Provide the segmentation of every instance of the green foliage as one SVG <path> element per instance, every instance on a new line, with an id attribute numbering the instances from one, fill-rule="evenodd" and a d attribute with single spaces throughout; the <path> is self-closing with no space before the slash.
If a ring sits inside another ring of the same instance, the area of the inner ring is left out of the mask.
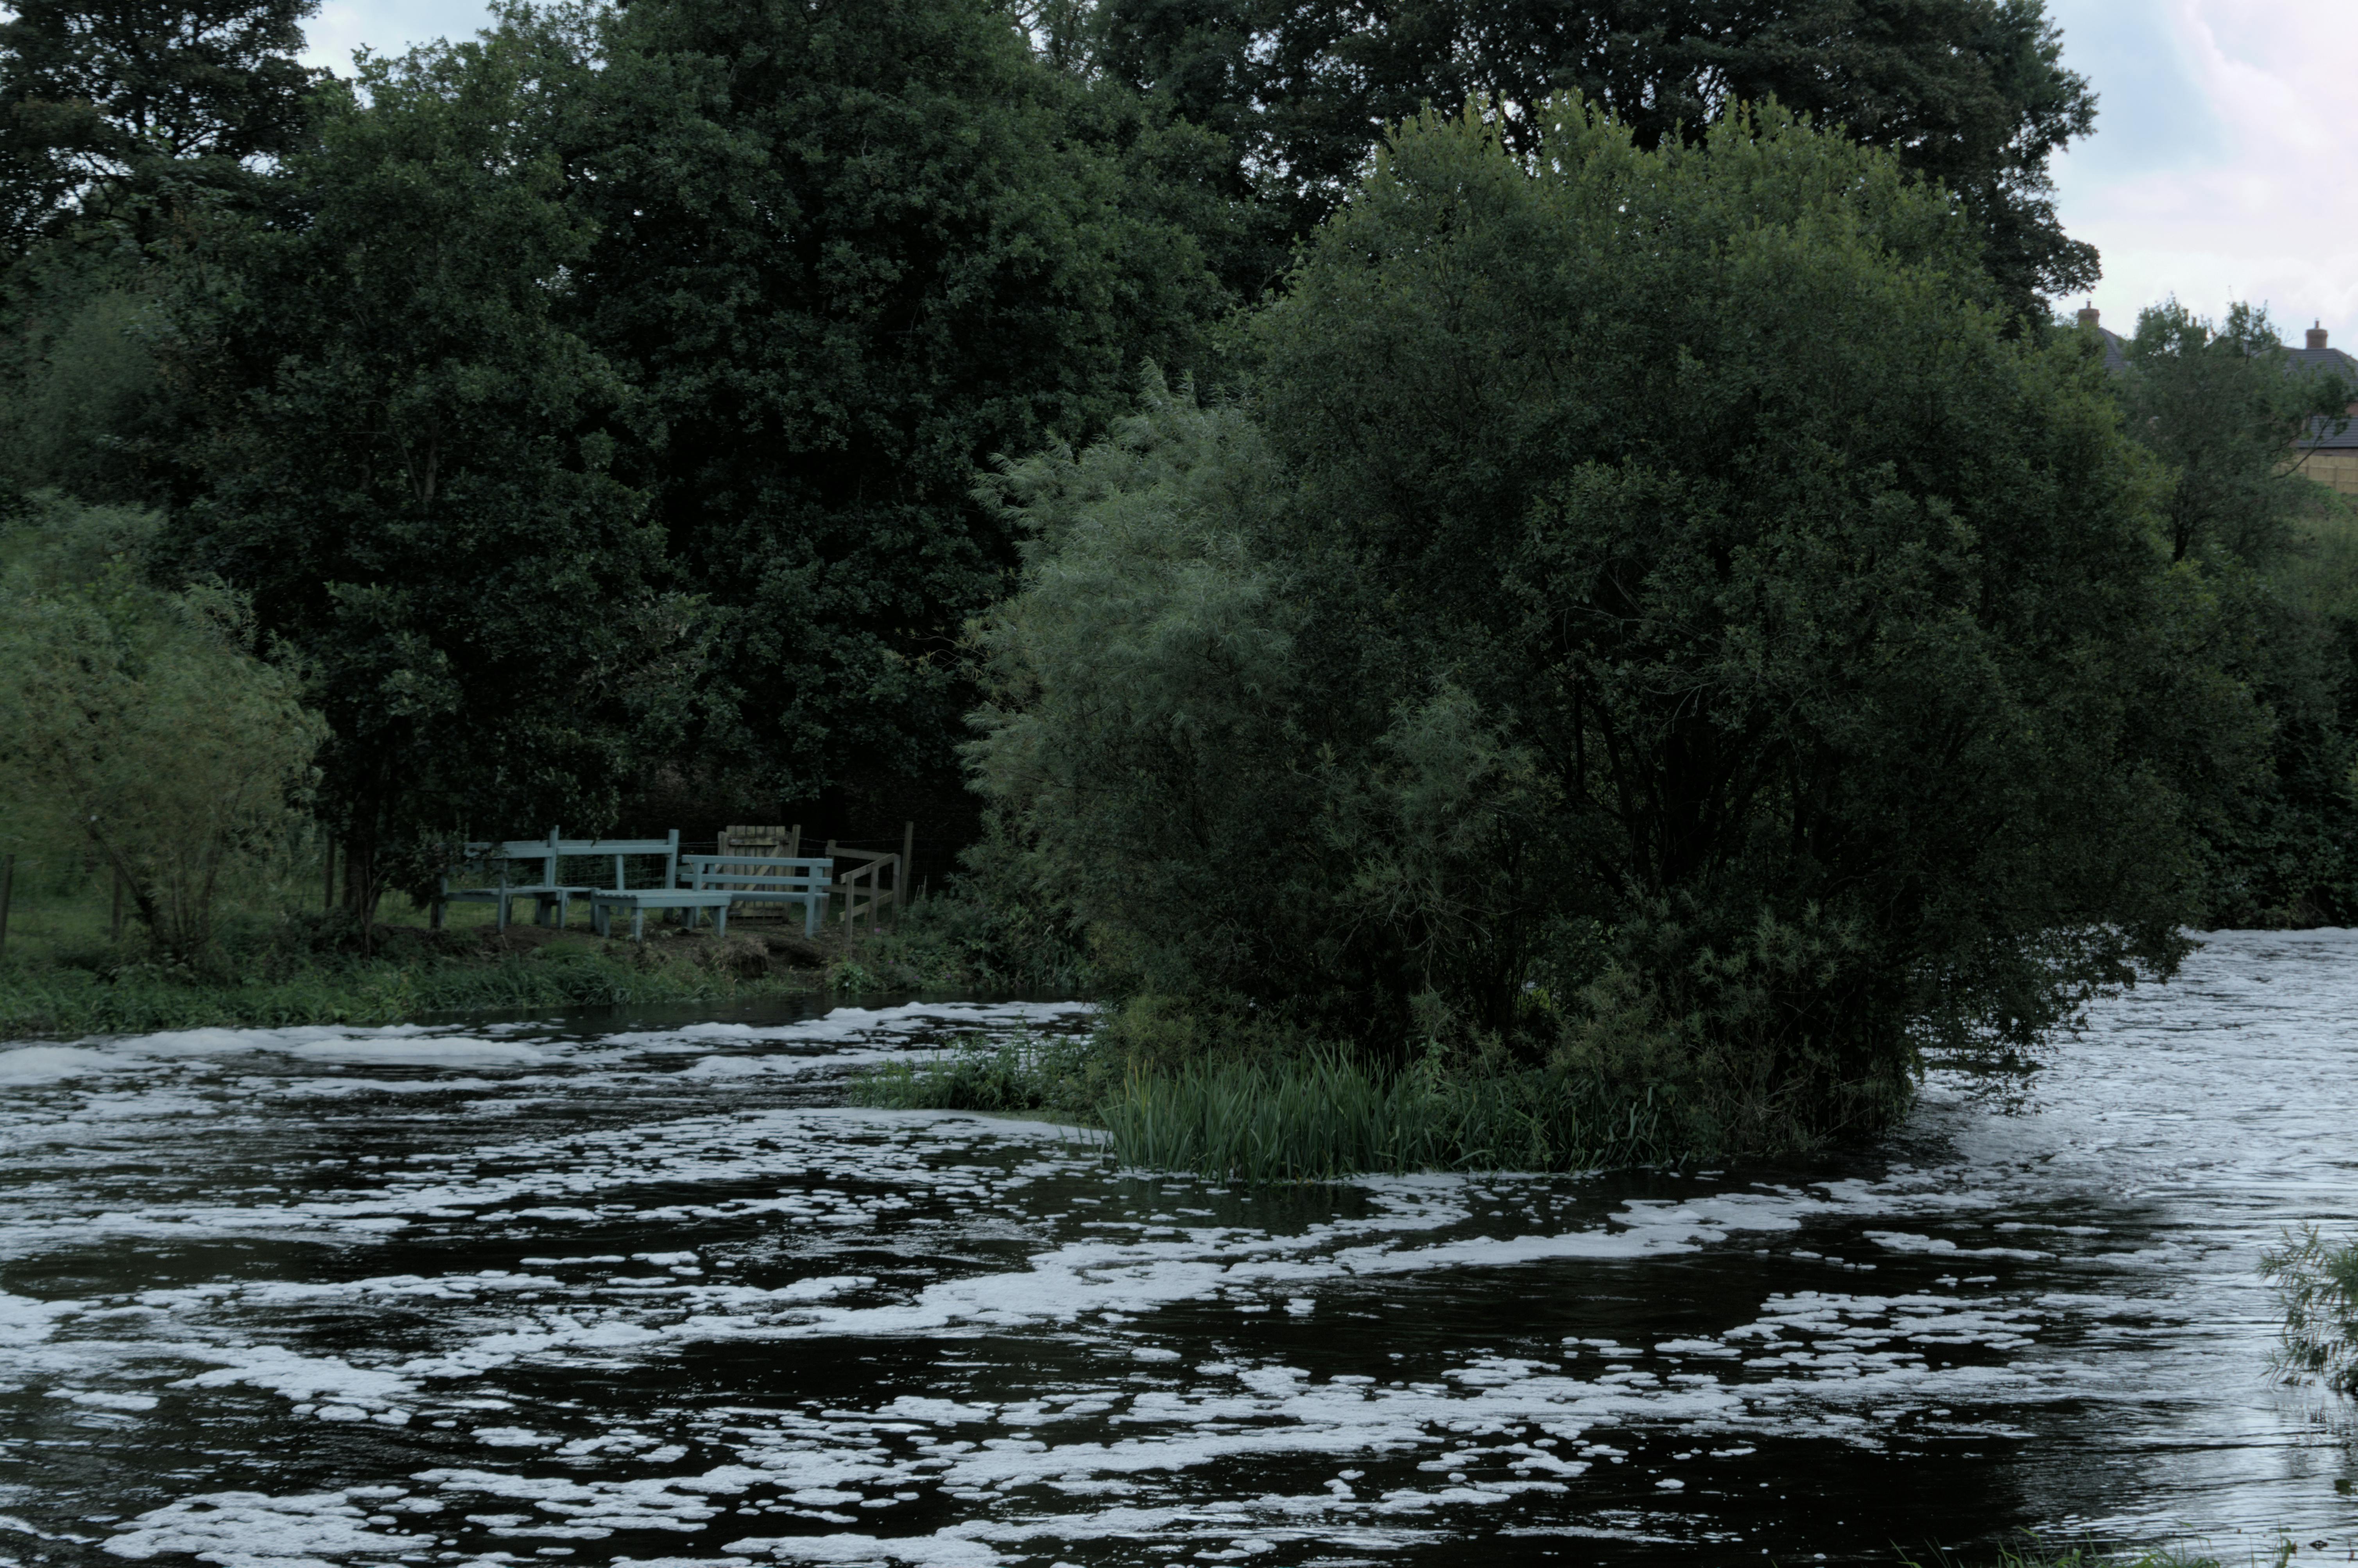
<path id="1" fill-rule="evenodd" d="M 2086 81 L 2061 66 L 2061 41 L 2040 0 L 1395 0 L 1380 6 L 1302 5 L 1267 0 L 1098 0 L 1072 28 L 1093 66 L 1230 139 L 1230 187 L 1253 205 L 1247 242 L 1229 256 L 1239 286 L 1258 294 L 1282 275 L 1292 243 L 1332 212 L 1361 174 L 1382 129 L 1433 105 L 1447 111 L 1479 94 L 1500 105 L 1500 134 L 1517 153 L 1531 154 L 1546 140 L 1551 95 L 1573 90 L 1623 119 L 1643 147 L 1701 136 L 1734 105 L 1775 101 L 1894 154 L 1915 177 L 1943 182 L 1973 219 L 1982 259 L 2017 308 L 2035 309 L 2036 297 L 2086 287 L 2096 276 L 2095 252 L 2064 235 L 2053 210 L 2049 158 L 2093 127 L 2095 99 Z"/>
<path id="2" fill-rule="evenodd" d="M 2205 649 L 2214 608 L 2201 569 L 2171 563 L 2156 530 L 2154 470 L 2124 440 L 2100 372 L 2070 349 L 2016 340 L 1984 301 L 1973 227 L 1887 157 L 1778 115 L 1724 121 L 1700 146 L 1639 147 L 1627 127 L 1560 99 L 1535 157 L 1518 157 L 1480 114 L 1405 127 L 1253 329 L 1260 390 L 1248 406 L 1163 396 L 1105 443 L 1012 466 L 993 493 L 1037 530 L 1024 587 L 986 629 L 999 689 L 973 762 L 1032 870 L 1146 986 L 1233 1017 L 1259 1011 L 1401 1057 L 1425 1037 L 1509 1053 L 1621 1087 L 1663 1084 L 1707 1108 L 1726 1146 L 1765 1146 L 1882 1121 L 1904 1102 L 1920 1045 L 2034 1044 L 2098 990 L 2175 964 L 2195 891 L 2191 828 L 2249 767 L 2263 721 Z"/>
<path id="3" fill-rule="evenodd" d="M 1091 1036 L 1059 1036 L 962 1047 L 932 1059 L 885 1065 L 853 1080 L 850 1102 L 879 1107 L 1043 1114 L 1105 1130 L 1109 1151 L 1124 1164 L 1262 1183 L 1333 1180 L 1358 1173 L 1461 1169 L 1563 1171 L 1675 1161 L 1686 1154 L 1677 1115 L 1642 1092 L 1634 1099 L 1604 1084 L 1559 1072 L 1447 1063 L 1434 1051 L 1401 1071 L 1380 1070 L 1336 1050 L 1313 1046 L 1282 1052 L 1171 1053 L 1173 1014 L 1134 1004 Z"/>
<path id="4" fill-rule="evenodd" d="M 146 505 L 164 501 L 173 464 L 171 396 L 157 361 L 157 343 L 169 327 L 144 270 L 108 240 L 59 244 L 16 269 L 6 296 L 12 327 L 0 350 L 0 481 L 20 493 L 53 488 L 92 503 Z"/>
<path id="5" fill-rule="evenodd" d="M 1342 1052 L 1271 1058 L 1209 1057 L 1172 1069 L 1132 1072 L 1097 1108 L 1114 1154 L 1126 1164 L 1260 1182 L 1324 1181 L 1355 1173 L 1446 1170 L 1575 1171 L 1677 1161 L 1698 1152 L 1679 1140 L 1677 1119 L 1646 1094 L 1633 1100 L 1600 1081 L 1560 1070 L 1446 1071 L 1432 1057 L 1396 1072 L 1380 1069 Z"/>
<path id="6" fill-rule="evenodd" d="M 158 957 L 181 965 L 200 959 L 211 941 L 215 896 L 225 871 L 271 850 L 294 824 L 293 806 L 308 793 L 320 725 L 300 704 L 295 679 L 253 655 L 251 622 L 240 599 L 215 587 L 165 595 L 142 582 L 137 556 L 155 523 L 146 514 L 89 510 L 48 497 L 10 550 L 12 564 L 0 600 L 0 789 L 13 829 L 54 845 L 86 838 L 124 881 Z"/>
<path id="7" fill-rule="evenodd" d="M 177 967 L 121 961 L 95 953 L 83 964 L 0 964 L 0 1034 L 9 1038 L 136 1033 L 201 1027 L 276 1027 L 328 1023 L 382 1025 L 458 1012 L 740 1000 L 809 992 L 811 979 L 789 974 L 739 975 L 729 965 L 708 962 L 708 951 L 622 950 L 583 943 L 559 943 L 527 953 L 492 957 L 434 951 L 419 932 L 368 956 L 314 950 L 308 942 L 283 948 L 250 947 L 228 955 L 210 979 Z"/>
<path id="8" fill-rule="evenodd" d="M 323 757 L 322 812 L 348 850 L 355 908 L 371 909 L 390 878 L 422 890 L 448 860 L 435 846 L 464 827 L 496 836 L 560 821 L 591 830 L 609 821 L 637 742 L 672 733 L 674 694 L 691 662 L 687 604 L 663 589 L 663 543 L 636 491 L 611 470 L 616 442 L 595 426 L 630 401 L 623 379 L 558 318 L 592 240 L 585 219 L 568 205 L 562 166 L 535 131 L 534 55 L 518 38 L 504 35 L 362 64 L 358 84 L 325 93 L 315 139 L 287 160 L 266 214 L 217 220 L 177 275 L 175 371 L 193 388 L 187 450 L 201 491 L 174 522 L 182 569 L 215 572 L 251 596 L 261 623 L 290 646 L 333 733 Z"/>
<path id="9" fill-rule="evenodd" d="M 892 983 L 887 989 L 956 989 L 1061 996 L 1088 995 L 1097 989 L 1098 968 L 1086 945 L 1086 934 L 1073 927 L 1069 909 L 987 877 L 957 879 L 948 889 L 912 902 L 890 928 L 860 943 L 869 962 Z"/>
<path id="10" fill-rule="evenodd" d="M 2358 392 L 2330 374 L 2288 374 L 2278 338 L 2264 309 L 2236 302 L 2222 324 L 2193 315 L 2173 298 L 2142 311 L 2124 352 L 2127 368 L 2120 387 L 2127 430 L 2168 466 L 2171 482 L 2165 506 L 2173 559 L 2223 553 L 2252 565 L 2266 563 L 2285 552 L 2294 519 L 2316 505 L 2318 487 L 2299 475 L 2295 465 L 2296 445 L 2312 417 L 2339 416 Z"/>
<path id="11" fill-rule="evenodd" d="M 2338 1392 L 2358 1392 L 2358 1238 L 2330 1242 L 2313 1225 L 2285 1237 L 2279 1246 L 2264 1254 L 2260 1271 L 2276 1288 L 2286 1319 L 2275 1365 L 2289 1378 L 2317 1377 Z"/>
<path id="12" fill-rule="evenodd" d="M 927 1061 L 890 1063 L 855 1077 L 846 1093 L 849 1103 L 889 1108 L 971 1110 L 1005 1113 L 1044 1113 L 1070 1121 L 1091 1122 L 1118 1067 L 1115 1060 L 1090 1036 L 1029 1036 L 995 1044 L 965 1044 Z"/>
<path id="13" fill-rule="evenodd" d="M 80 219 L 132 219 L 135 228 L 150 232 L 172 204 L 248 183 L 248 160 L 280 155 L 296 144 L 311 74 L 293 58 L 302 48 L 301 20 L 317 9 L 317 0 L 16 0 L 0 28 L 0 253 L 13 259 L 38 238 Z"/>
<path id="14" fill-rule="evenodd" d="M 2206 924 L 2244 926 L 2314 925 L 2358 918 L 2358 805 L 2352 796 L 2358 708 L 2358 618 L 2331 574 L 2349 523 L 2340 501 L 2298 471 L 2296 441 L 2314 420 L 2338 418 L 2357 390 L 2330 375 L 2288 373 L 2280 344 L 2265 311 L 2236 304 L 2222 324 L 2196 317 L 2172 300 L 2142 312 L 2115 384 L 2128 433 L 2157 458 L 2166 478 L 2162 511 L 2172 558 L 2202 562 L 2220 604 L 2212 657 L 2252 687 L 2272 721 L 2268 763 L 2227 797 L 2204 836 L 2202 917 Z"/>
<path id="15" fill-rule="evenodd" d="M 619 423 L 627 472 L 647 488 L 678 569 L 698 595 L 712 663 L 696 686 L 688 745 L 761 798 L 808 799 L 848 776 L 948 774 L 960 711 L 973 699 L 957 632 L 1004 589 L 1014 551 L 1004 525 L 969 496 L 974 473 L 992 454 L 1096 433 L 1130 399 L 1142 355 L 1186 359 L 1220 299 L 1195 234 L 1221 222 L 1221 208 L 1190 183 L 1211 152 L 1200 134 L 1156 119 L 1115 88 L 1088 89 L 1033 59 L 1009 13 L 985 0 L 860 0 L 818 7 L 645 0 L 608 13 L 587 39 L 536 35 L 552 57 L 594 51 L 560 122 L 577 209 L 595 233 L 568 319 L 638 389 L 639 400 Z"/>

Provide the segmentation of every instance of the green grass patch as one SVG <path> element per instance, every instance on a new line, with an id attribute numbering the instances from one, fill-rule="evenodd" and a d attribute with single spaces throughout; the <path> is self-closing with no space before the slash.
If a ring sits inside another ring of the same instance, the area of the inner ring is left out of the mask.
<path id="1" fill-rule="evenodd" d="M 849 1090 L 852 1103 L 882 1107 L 1036 1113 L 1104 1130 L 1109 1153 L 1125 1164 L 1261 1183 L 1320 1181 L 1362 1173 L 1449 1170 L 1572 1171 L 1677 1161 L 1669 1118 L 1648 1098 L 1631 1101 L 1551 1070 L 1450 1070 L 1430 1062 L 1390 1072 L 1324 1047 L 1267 1060 L 1213 1058 L 1165 1065 L 1130 1052 L 1103 1034 L 963 1047 L 925 1062 L 890 1064 L 860 1076 Z"/>
<path id="2" fill-rule="evenodd" d="M 381 1025 L 445 1013 L 641 1003 L 735 1000 L 815 992 L 824 986 L 817 970 L 745 976 L 705 960 L 706 953 L 644 957 L 560 940 L 527 953 L 471 957 L 420 957 L 330 959 L 266 978 L 208 979 L 132 962 L 108 971 L 52 965 L 0 966 L 0 1038 L 141 1033 L 188 1028 L 327 1024 Z"/>
<path id="3" fill-rule="evenodd" d="M 1674 1145 L 1671 1123 L 1650 1096 L 1634 1102 L 1573 1076 L 1548 1069 L 1459 1069 L 1423 1061 L 1399 1072 L 1371 1066 L 1337 1051 L 1320 1049 L 1281 1061 L 1205 1060 L 1171 1069 L 1134 1068 L 1099 1105 L 1098 1116 L 1117 1156 L 1127 1163 L 1259 1182 L 1317 1181 L 1358 1173 L 1453 1170 L 1571 1171 L 1677 1162 L 1686 1152 Z"/>

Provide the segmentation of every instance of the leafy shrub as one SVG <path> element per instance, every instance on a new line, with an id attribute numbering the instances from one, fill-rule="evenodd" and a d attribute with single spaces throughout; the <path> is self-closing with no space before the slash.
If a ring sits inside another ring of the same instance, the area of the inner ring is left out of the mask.
<path id="1" fill-rule="evenodd" d="M 2275 1362 L 2288 1378 L 2317 1377 L 2337 1391 L 2358 1392 L 2358 1239 L 2331 1242 L 2313 1226 L 2286 1236 L 2280 1245 L 2263 1255 L 2262 1272 L 2274 1284 L 2284 1310 L 2285 1323 Z"/>
<path id="2" fill-rule="evenodd" d="M 322 727 L 300 704 L 295 676 L 254 656 L 252 627 L 243 600 L 215 588 L 165 594 L 144 582 L 136 552 L 154 521 L 140 514 L 84 508 L 51 497 L 39 505 L 0 598 L 0 792 L 15 817 L 39 823 L 51 843 L 86 838 L 122 879 L 158 958 L 182 966 L 200 960 L 212 939 L 215 899 L 224 875 L 270 850 L 295 826 L 294 803 L 308 787 Z"/>
<path id="3" fill-rule="evenodd" d="M 1621 1094 L 1673 1087 L 1729 1149 L 1789 1145 L 1884 1122 L 1908 1101 L 1922 1048 L 2034 1045 L 2100 991 L 2175 966 L 2200 892 L 2194 831 L 2224 787 L 2251 773 L 2266 725 L 2245 688 L 2202 653 L 2213 607 L 2199 564 L 2169 562 L 2149 460 L 2125 442 L 2103 371 L 2076 349 L 2007 332 L 1952 203 L 1882 157 L 1774 114 L 1724 121 L 1701 146 L 1638 150 L 1623 126 L 1560 98 L 1531 156 L 1509 151 L 1484 110 L 1406 125 L 1249 331 L 1260 370 L 1249 402 L 1164 395 L 1100 443 L 1009 465 L 992 493 L 1033 536 L 1023 587 L 984 628 L 994 688 L 972 762 L 1027 878 L 1076 912 L 1107 971 L 1200 1013 L 1211 1038 L 1270 1019 L 1397 1068 L 1434 1041 Z"/>

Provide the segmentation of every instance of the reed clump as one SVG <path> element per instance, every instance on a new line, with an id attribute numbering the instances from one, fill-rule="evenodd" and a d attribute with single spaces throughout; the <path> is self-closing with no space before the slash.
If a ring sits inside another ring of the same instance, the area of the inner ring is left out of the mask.
<path id="1" fill-rule="evenodd" d="M 1098 1108 L 1113 1151 L 1126 1163 L 1258 1182 L 1322 1181 L 1357 1173 L 1455 1170 L 1567 1171 L 1676 1162 L 1682 1157 L 1673 1122 L 1650 1093 L 1633 1098 L 1613 1094 L 1599 1083 L 1552 1069 L 1456 1070 L 1429 1059 L 1392 1071 L 1330 1048 L 1275 1061 L 1206 1060 L 1172 1069 L 1133 1068 Z"/>
<path id="2" fill-rule="evenodd" d="M 892 1108 L 1037 1113 L 1102 1130 L 1109 1152 L 1124 1164 L 1259 1183 L 1323 1181 L 1366 1173 L 1477 1170 L 1568 1171 L 1679 1162 L 1684 1155 L 1678 1120 L 1653 1094 L 1617 1094 L 1603 1083 L 1558 1070 L 1453 1065 L 1434 1056 L 1399 1068 L 1370 1063 L 1327 1045 L 1268 1056 L 1217 1055 L 1172 1062 L 1129 1049 L 1110 1032 L 1088 1038 L 1030 1039 L 960 1049 L 925 1062 L 888 1064 L 854 1080 L 852 1103 Z"/>

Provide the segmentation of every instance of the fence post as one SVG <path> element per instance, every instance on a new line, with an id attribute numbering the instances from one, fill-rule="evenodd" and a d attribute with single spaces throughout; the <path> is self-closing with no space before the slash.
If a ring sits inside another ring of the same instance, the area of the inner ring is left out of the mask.
<path id="1" fill-rule="evenodd" d="M 847 889 L 845 895 L 845 910 L 844 922 L 848 929 L 851 923 L 852 893 Z M 826 842 L 825 856 L 832 862 L 836 853 L 836 840 L 828 838 Z M 831 862 L 830 871 L 830 883 L 840 883 L 844 878 L 840 871 L 833 867 Z"/>
<path id="2" fill-rule="evenodd" d="M 13 890 L 13 874 L 16 858 L 13 853 L 0 858 L 0 955 L 5 955 L 9 912 Z"/>
<path id="3" fill-rule="evenodd" d="M 894 925 L 896 932 L 901 929 L 907 910 L 914 861 L 914 820 L 905 820 L 901 857 L 895 871 L 894 898 L 895 914 Z"/>
<path id="4" fill-rule="evenodd" d="M 122 935 L 124 880 L 120 866 L 116 865 L 114 869 L 112 910 L 111 918 L 111 941 L 119 941 Z"/>

